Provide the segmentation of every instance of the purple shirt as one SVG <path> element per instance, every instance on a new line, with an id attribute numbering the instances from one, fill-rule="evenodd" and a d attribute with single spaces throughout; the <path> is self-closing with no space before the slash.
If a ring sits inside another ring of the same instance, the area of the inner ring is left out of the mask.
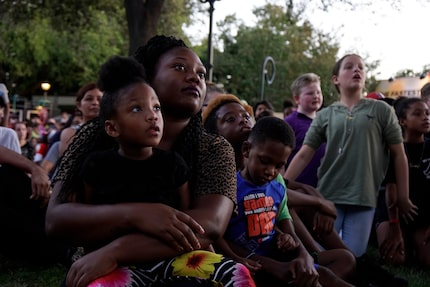
<path id="1" fill-rule="evenodd" d="M 304 139 L 307 132 L 312 122 L 312 119 L 305 115 L 294 110 L 292 114 L 285 118 L 285 120 L 292 128 L 295 133 L 296 141 L 296 145 L 291 154 L 286 165 L 287 167 L 293 158 L 297 153 L 303 144 Z M 318 180 L 317 172 L 320 165 L 322 159 L 325 153 L 325 142 L 316 150 L 315 154 L 307 166 L 302 172 L 296 179 L 296 181 L 310 185 L 316 188 Z"/>

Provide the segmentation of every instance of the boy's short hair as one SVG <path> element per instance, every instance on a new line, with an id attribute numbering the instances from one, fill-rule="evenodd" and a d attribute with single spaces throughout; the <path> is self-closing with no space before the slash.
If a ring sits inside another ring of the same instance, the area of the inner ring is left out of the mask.
<path id="1" fill-rule="evenodd" d="M 295 142 L 295 135 L 290 125 L 283 120 L 279 118 L 272 116 L 268 116 L 260 119 L 254 126 L 249 136 L 248 140 L 253 143 L 261 143 L 269 139 L 280 142 L 289 147 L 294 148 Z"/>
<path id="2" fill-rule="evenodd" d="M 294 80 L 291 86 L 292 95 L 295 96 L 299 96 L 302 88 L 310 84 L 315 83 L 320 83 L 320 78 L 317 74 L 311 73 L 307 73 L 300 76 Z"/>

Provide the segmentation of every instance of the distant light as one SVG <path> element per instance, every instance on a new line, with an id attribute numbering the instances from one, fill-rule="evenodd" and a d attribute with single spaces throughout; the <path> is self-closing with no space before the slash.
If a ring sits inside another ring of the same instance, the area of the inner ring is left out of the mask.
<path id="1" fill-rule="evenodd" d="M 51 88 L 51 84 L 47 82 L 42 82 L 41 85 L 42 90 L 47 91 Z"/>

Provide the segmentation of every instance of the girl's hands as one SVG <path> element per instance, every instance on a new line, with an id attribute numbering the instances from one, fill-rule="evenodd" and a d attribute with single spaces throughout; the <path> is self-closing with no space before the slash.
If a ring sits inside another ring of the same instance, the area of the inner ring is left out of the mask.
<path id="1" fill-rule="evenodd" d="M 255 276 L 256 272 L 262 268 L 262 265 L 257 261 L 250 259 L 238 257 L 239 258 L 235 258 L 235 261 L 244 265 L 245 265 L 250 272 L 252 276 Z"/>
<path id="2" fill-rule="evenodd" d="M 394 227 L 390 227 L 389 234 L 385 240 L 381 244 L 380 248 L 380 253 L 382 258 L 386 263 L 393 264 L 400 264 L 404 263 L 405 259 L 405 249 L 403 237 L 399 225 Z"/>
<path id="3" fill-rule="evenodd" d="M 98 278 L 108 274 L 116 269 L 118 265 L 115 258 L 109 255 L 109 252 L 105 252 L 102 248 L 85 255 L 73 263 L 67 275 L 66 280 L 66 286 L 71 287 L 85 287 Z"/>
<path id="4" fill-rule="evenodd" d="M 418 207 L 412 203 L 410 199 L 408 197 L 407 200 L 398 200 L 396 204 L 395 204 L 399 209 L 400 214 L 401 214 L 405 221 L 406 222 L 413 221 L 415 216 L 418 214 Z M 394 205 L 390 206 L 387 208 L 391 208 L 395 206 L 392 206 Z"/>

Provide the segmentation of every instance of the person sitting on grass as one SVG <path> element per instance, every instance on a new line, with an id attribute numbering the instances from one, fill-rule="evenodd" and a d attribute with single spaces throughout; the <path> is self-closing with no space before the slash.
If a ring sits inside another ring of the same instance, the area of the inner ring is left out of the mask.
<path id="1" fill-rule="evenodd" d="M 329 269 L 316 264 L 295 233 L 288 210 L 286 188 L 276 179 L 286 162 L 294 145 L 294 133 L 289 125 L 281 119 L 269 116 L 260 119 L 253 128 L 248 138 L 242 145 L 242 154 L 245 159 L 244 167 L 237 174 L 237 187 L 238 215 L 231 218 L 224 237 L 215 244 L 218 251 L 223 253 L 246 265 L 255 275 L 257 286 L 283 286 L 287 284 L 294 284 L 294 286 L 353 286 L 338 277 Z"/>

